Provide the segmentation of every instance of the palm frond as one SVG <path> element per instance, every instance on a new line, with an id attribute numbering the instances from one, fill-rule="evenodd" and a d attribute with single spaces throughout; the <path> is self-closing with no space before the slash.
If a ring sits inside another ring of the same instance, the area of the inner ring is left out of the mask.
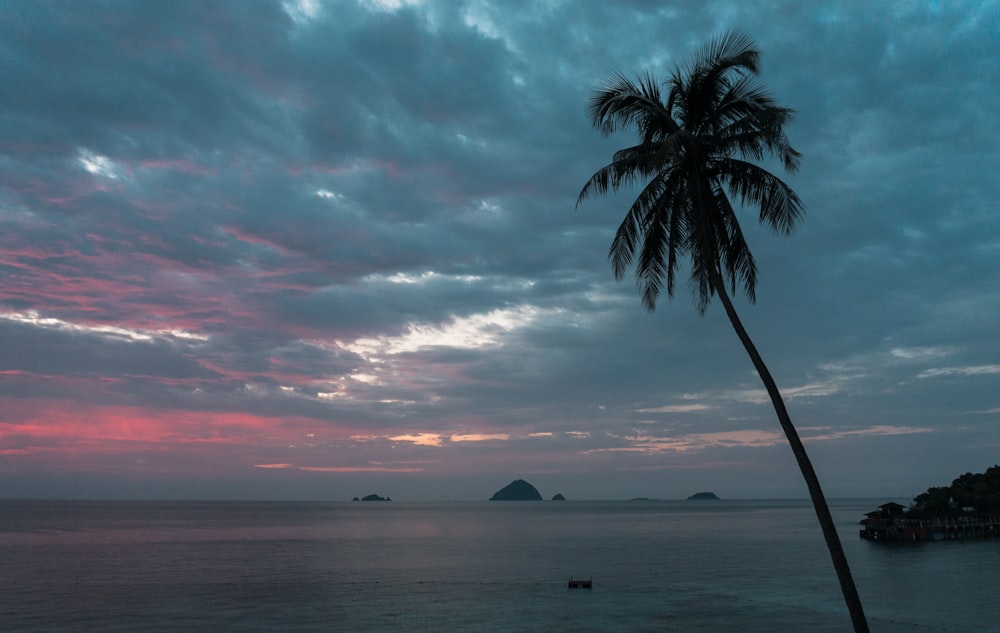
<path id="1" fill-rule="evenodd" d="M 643 302 L 646 308 L 653 311 L 657 299 L 664 289 L 669 297 L 673 295 L 678 257 L 684 253 L 683 241 L 676 239 L 684 234 L 682 228 L 686 211 L 686 197 L 677 182 L 679 175 L 675 172 L 666 172 L 646 187 L 634 202 L 614 239 L 609 254 L 617 278 L 621 279 L 634 259 L 636 283 L 642 290 Z"/>
<path id="2" fill-rule="evenodd" d="M 688 194 L 690 201 L 685 219 L 686 237 L 685 241 L 691 260 L 691 268 L 689 284 L 697 299 L 696 303 L 699 314 L 704 314 L 714 294 L 713 278 L 721 268 L 719 235 L 721 228 L 714 210 L 710 191 L 704 188 L 702 181 L 688 186 Z"/>
<path id="3" fill-rule="evenodd" d="M 743 235 L 737 216 L 727 196 L 720 186 L 714 190 L 715 203 L 718 210 L 719 221 L 723 228 L 719 233 L 720 241 L 720 270 L 728 275 L 733 294 L 741 286 L 749 301 L 754 304 L 756 297 L 755 293 L 757 277 L 756 263 Z"/>
<path id="4" fill-rule="evenodd" d="M 757 75 L 759 71 L 759 61 L 760 55 L 753 40 L 740 31 L 730 31 L 710 41 L 687 73 L 686 89 L 691 110 L 705 116 L 710 119 L 719 114 L 717 106 L 733 80 L 728 77 L 734 73 L 738 75 Z"/>
<path id="5" fill-rule="evenodd" d="M 753 77 L 740 77 L 733 81 L 727 83 L 725 93 L 721 94 L 717 106 L 719 120 L 729 124 L 755 116 L 759 116 L 764 112 L 776 107 L 773 96 Z"/>
<path id="6" fill-rule="evenodd" d="M 759 71 L 759 64 L 760 54 L 755 41 L 745 33 L 738 30 L 730 30 L 711 40 L 701 52 L 700 59 L 705 60 L 707 66 L 717 73 L 723 72 L 731 68 L 739 68 L 756 75 Z"/>
<path id="7" fill-rule="evenodd" d="M 782 180 L 765 169 L 753 163 L 736 159 L 727 159 L 720 164 L 724 167 L 720 172 L 719 178 L 734 196 L 738 197 L 744 206 L 759 208 L 759 222 L 770 225 L 779 234 L 788 235 L 793 231 L 804 214 L 804 205 L 795 192 Z"/>
<path id="8" fill-rule="evenodd" d="M 642 302 L 646 309 L 653 311 L 665 280 L 666 266 L 667 227 L 663 222 L 653 221 L 648 224 L 636 264 L 636 280 L 641 290 Z"/>
<path id="9" fill-rule="evenodd" d="M 717 267 L 717 262 L 709 262 L 699 258 L 692 258 L 691 267 L 691 272 L 689 280 L 689 287 L 696 300 L 696 308 L 699 314 L 703 316 L 711 302 L 714 293 L 712 280 L 713 276 L 713 267 Z"/>
<path id="10" fill-rule="evenodd" d="M 655 175 L 655 164 L 656 148 L 646 145 L 640 145 L 620 150 L 614 154 L 612 162 L 595 172 L 581 190 L 576 203 L 578 207 L 583 200 L 591 195 L 600 195 L 636 184 L 642 179 Z"/>
<path id="11" fill-rule="evenodd" d="M 633 129 L 642 135 L 646 130 L 660 126 L 670 127 L 672 122 L 661 101 L 659 87 L 651 76 L 647 75 L 637 83 L 620 73 L 616 73 L 607 78 L 591 99 L 588 109 L 592 124 L 605 135 L 624 130 Z"/>
<path id="12" fill-rule="evenodd" d="M 616 279 L 620 280 L 631 265 L 638 245 L 644 238 L 644 231 L 648 222 L 648 216 L 650 211 L 655 205 L 658 198 L 663 194 L 664 182 L 662 178 L 656 177 L 646 186 L 633 203 L 616 232 L 610 248 L 608 257 L 611 261 Z"/>

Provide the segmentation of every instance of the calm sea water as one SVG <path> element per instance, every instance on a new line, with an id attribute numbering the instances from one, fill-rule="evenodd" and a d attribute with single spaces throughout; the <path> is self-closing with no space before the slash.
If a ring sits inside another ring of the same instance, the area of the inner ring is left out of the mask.
<path id="1" fill-rule="evenodd" d="M 62 501 L 0 501 L 0 632 L 178 632 L 449 631 L 536 632 L 667 631 L 700 632 L 849 631 L 851 626 L 811 507 L 807 501 L 447 503 L 68 502 Z M 888 546 L 859 540 L 857 520 L 884 500 L 832 501 L 831 506 L 874 632 L 1000 632 L 1000 541 L 934 543 Z M 593 590 L 567 590 L 568 576 L 593 576 Z"/>

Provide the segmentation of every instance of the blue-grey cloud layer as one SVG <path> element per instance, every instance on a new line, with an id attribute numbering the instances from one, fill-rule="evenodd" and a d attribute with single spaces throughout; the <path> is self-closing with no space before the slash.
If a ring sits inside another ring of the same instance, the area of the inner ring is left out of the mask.
<path id="1" fill-rule="evenodd" d="M 280 431 L 234 461 L 233 481 L 253 462 L 336 469 L 383 467 L 413 482 L 470 470 L 553 479 L 587 471 L 577 497 L 603 477 L 606 495 L 668 496 L 700 481 L 740 494 L 799 495 L 791 459 L 767 434 L 777 429 L 748 362 L 717 305 L 699 319 L 684 290 L 652 315 L 643 312 L 631 282 L 615 284 L 604 255 L 627 196 L 575 202 L 580 186 L 628 137 L 603 138 L 589 127 L 584 105 L 592 89 L 610 72 L 667 74 L 712 36 L 730 27 L 748 31 L 764 51 L 763 81 L 799 115 L 788 132 L 805 161 L 790 182 L 807 204 L 807 220 L 790 240 L 768 235 L 748 213 L 746 230 L 761 269 L 757 306 L 741 305 L 748 326 L 789 398 L 791 410 L 834 494 L 906 494 L 997 462 L 1000 379 L 1000 222 L 997 211 L 998 4 L 864 3 L 494 3 L 242 2 L 12 3 L 0 21 L 0 316 L 0 430 L 0 467 L 13 476 L 3 494 L 19 494 L 45 465 L 50 444 L 25 430 L 42 402 L 174 412 L 183 421 L 221 414 L 304 420 L 332 437 L 290 450 Z M 118 452 L 94 449 L 81 469 L 120 469 Z M 473 489 L 435 485 L 436 495 L 477 496 Z M 178 462 L 197 463 L 200 453 L 181 453 Z"/>

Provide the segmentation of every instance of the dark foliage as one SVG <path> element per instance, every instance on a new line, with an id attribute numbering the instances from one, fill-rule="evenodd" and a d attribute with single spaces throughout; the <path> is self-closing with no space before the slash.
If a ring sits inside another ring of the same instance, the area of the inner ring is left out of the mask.
<path id="1" fill-rule="evenodd" d="M 915 497 L 910 511 L 915 514 L 938 515 L 956 515 L 962 513 L 964 508 L 970 508 L 979 513 L 989 513 L 1000 512 L 1000 465 L 996 465 L 979 474 L 966 473 L 953 480 L 950 486 L 940 487 L 932 487 Z"/>

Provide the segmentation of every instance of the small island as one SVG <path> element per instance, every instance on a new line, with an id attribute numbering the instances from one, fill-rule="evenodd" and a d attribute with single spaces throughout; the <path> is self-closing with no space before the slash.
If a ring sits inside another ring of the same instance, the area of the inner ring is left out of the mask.
<path id="1" fill-rule="evenodd" d="M 494 494 L 489 500 L 494 501 L 541 501 L 542 497 L 537 489 L 529 483 L 521 479 L 519 479 L 512 482 Z"/>
<path id="2" fill-rule="evenodd" d="M 566 499 L 561 493 L 557 493 L 552 497 L 552 501 L 565 501 Z"/>
<path id="3" fill-rule="evenodd" d="M 361 498 L 355 497 L 351 500 L 354 501 L 391 501 L 391 498 L 387 497 L 382 497 L 376 494 L 371 494 Z"/>
<path id="4" fill-rule="evenodd" d="M 687 497 L 687 500 L 721 500 L 715 493 L 711 492 L 699 492 Z"/>
<path id="5" fill-rule="evenodd" d="M 1000 465 L 996 465 L 979 474 L 966 473 L 955 479 L 950 486 L 932 487 L 915 497 L 909 508 L 894 502 L 881 505 L 878 510 L 867 513 L 861 521 L 860 537 L 865 540 L 884 542 L 902 541 L 909 542 L 936 540 L 956 540 L 990 538 L 1000 538 Z"/>

